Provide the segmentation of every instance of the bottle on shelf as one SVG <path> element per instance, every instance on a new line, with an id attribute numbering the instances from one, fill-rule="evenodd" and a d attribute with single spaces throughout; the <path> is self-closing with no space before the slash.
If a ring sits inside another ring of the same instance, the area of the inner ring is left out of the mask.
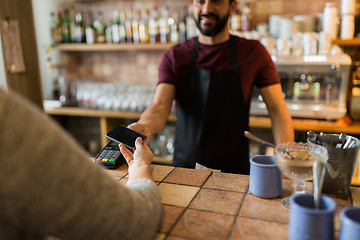
<path id="1" fill-rule="evenodd" d="M 84 43 L 85 41 L 85 28 L 81 12 L 77 12 L 75 18 L 76 22 L 75 33 L 75 41 L 78 43 Z"/>
<path id="2" fill-rule="evenodd" d="M 133 34 L 132 25 L 132 9 L 133 8 L 130 7 L 126 8 L 126 12 L 125 29 L 126 37 L 126 41 L 130 43 L 134 40 L 133 39 L 132 32 Z"/>
<path id="3" fill-rule="evenodd" d="M 168 43 L 170 40 L 170 29 L 168 13 L 168 7 L 167 5 L 163 5 L 162 8 L 162 15 L 160 19 L 159 20 L 160 43 Z"/>
<path id="4" fill-rule="evenodd" d="M 109 21 L 105 28 L 105 35 L 106 43 L 110 43 L 114 42 L 112 40 L 113 37 L 112 36 L 112 30 L 113 22 L 111 21 Z"/>
<path id="5" fill-rule="evenodd" d="M 57 17 L 54 12 L 51 12 L 50 17 L 51 15 L 51 30 L 50 28 L 51 34 L 51 39 L 53 44 L 58 44 L 63 42 L 62 31 L 62 21 L 61 12 L 60 14 L 59 12 Z"/>
<path id="6" fill-rule="evenodd" d="M 73 43 L 77 42 L 76 41 L 76 20 L 75 18 L 76 14 L 76 10 L 75 8 L 71 8 L 70 13 L 69 11 L 70 24 L 69 22 L 70 36 L 70 41 Z"/>
<path id="7" fill-rule="evenodd" d="M 138 9 L 134 9 L 133 13 L 132 24 L 132 29 L 133 33 L 132 35 L 133 39 L 133 43 L 138 44 L 140 42 L 139 33 L 139 20 L 140 16 L 139 11 Z"/>
<path id="8" fill-rule="evenodd" d="M 168 19 L 168 20 L 170 27 L 170 42 L 174 43 L 178 43 L 180 40 L 180 38 L 178 26 L 178 19 L 176 14 L 172 14 L 174 15 Z"/>
<path id="9" fill-rule="evenodd" d="M 53 83 L 52 90 L 52 99 L 57 100 L 59 100 L 60 96 L 60 92 L 59 79 L 55 77 L 54 79 L 53 77 L 53 80 L 52 85 Z"/>
<path id="10" fill-rule="evenodd" d="M 86 41 L 87 44 L 91 44 L 95 43 L 95 29 L 93 25 L 93 16 L 92 12 L 89 12 L 87 16 L 87 23 L 85 31 Z"/>
<path id="11" fill-rule="evenodd" d="M 102 11 L 99 11 L 97 15 L 97 19 L 94 21 L 94 25 L 96 36 L 95 38 L 97 43 L 104 43 L 106 42 L 105 29 L 105 25 L 103 19 L 103 15 Z"/>
<path id="12" fill-rule="evenodd" d="M 119 43 L 120 41 L 120 27 L 119 29 L 120 23 L 120 17 L 119 10 L 115 9 L 113 12 L 113 22 L 111 26 L 112 37 L 111 40 L 114 43 Z"/>
<path id="13" fill-rule="evenodd" d="M 243 5 L 241 17 L 241 31 L 251 31 L 252 29 L 252 18 L 251 11 L 249 3 L 245 2 Z"/>
<path id="14" fill-rule="evenodd" d="M 160 40 L 159 29 L 157 13 L 158 13 L 157 6 L 154 6 L 151 11 L 151 15 L 149 19 L 149 24 L 148 22 L 149 28 L 150 42 L 153 43 L 159 42 Z"/>
<path id="15" fill-rule="evenodd" d="M 186 41 L 187 37 L 186 39 L 186 24 L 187 10 L 187 6 L 183 6 L 181 9 L 181 17 L 179 21 L 179 32 L 180 42 L 182 42 Z"/>
<path id="16" fill-rule="evenodd" d="M 238 6 L 236 10 L 232 16 L 231 15 L 230 27 L 231 25 L 231 30 L 235 32 L 237 32 L 241 31 L 241 13 L 239 7 L 239 2 L 237 2 Z"/>
<path id="17" fill-rule="evenodd" d="M 188 14 L 186 20 L 186 33 L 187 39 L 189 39 L 197 36 L 198 34 L 198 30 L 195 21 L 193 12 L 193 8 L 192 5 L 189 5 L 189 9 Z"/>
<path id="18" fill-rule="evenodd" d="M 149 29 L 148 20 L 148 10 L 146 9 L 142 9 L 141 12 L 141 18 L 139 22 L 139 38 L 141 43 L 149 43 L 150 41 Z"/>
<path id="19" fill-rule="evenodd" d="M 64 16 L 62 20 L 62 30 L 63 42 L 66 43 L 71 43 L 70 28 L 70 23 L 71 21 L 69 15 L 69 11 L 70 10 L 66 9 L 64 11 Z"/>
<path id="20" fill-rule="evenodd" d="M 355 61 L 354 65 L 354 69 L 352 77 L 353 85 L 351 97 L 350 102 L 350 117 L 353 119 L 351 120 L 359 121 L 360 119 L 360 63 L 359 61 Z"/>
<path id="21" fill-rule="evenodd" d="M 126 20 L 126 12 L 125 10 L 121 10 L 120 13 L 119 31 L 119 41 L 122 43 L 126 43 L 127 39 L 126 41 L 126 28 L 125 24 Z"/>

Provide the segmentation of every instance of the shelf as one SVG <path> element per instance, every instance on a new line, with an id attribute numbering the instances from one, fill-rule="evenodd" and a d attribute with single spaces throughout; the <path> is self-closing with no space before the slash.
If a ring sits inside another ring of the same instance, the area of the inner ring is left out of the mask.
<path id="1" fill-rule="evenodd" d="M 333 40 L 333 44 L 337 44 L 343 46 L 360 46 L 360 38 L 355 38 L 353 39 L 347 40 L 337 39 Z"/>
<path id="2" fill-rule="evenodd" d="M 342 119 L 335 121 L 329 121 L 313 119 L 302 119 L 294 118 L 292 119 L 294 130 L 301 131 L 307 131 L 311 130 L 317 132 L 343 133 L 352 134 L 360 134 L 360 122 L 352 122 L 347 119 Z M 271 122 L 268 117 L 264 117 L 250 116 L 249 127 L 267 128 L 271 128 Z"/>
<path id="3" fill-rule="evenodd" d="M 53 115 L 74 116 L 89 117 L 93 117 L 114 118 L 118 118 L 135 119 L 139 119 L 141 113 L 135 112 L 129 112 L 113 111 L 101 110 L 93 109 L 89 109 L 74 107 L 62 107 L 58 108 L 45 108 L 45 112 L 48 114 Z M 176 116 L 172 115 L 168 117 L 168 121 L 173 122 L 177 121 L 176 120 Z"/>
<path id="4" fill-rule="evenodd" d="M 294 129 L 298 131 L 307 131 L 311 130 L 317 132 L 345 133 L 350 134 L 360 134 L 360 122 L 352 122 L 346 119 L 343 119 L 335 121 L 330 121 L 311 119 L 298 119 L 294 118 L 293 123 Z M 62 107 L 58 108 L 45 108 L 45 113 L 52 115 L 75 116 L 91 117 L 110 118 L 115 118 L 138 119 L 142 113 L 132 112 L 110 111 L 102 110 L 88 109 L 73 107 Z M 249 127 L 264 128 L 271 128 L 271 122 L 268 117 L 250 116 L 249 123 Z M 169 115 L 168 121 L 172 122 L 176 121 L 176 115 Z"/>
<path id="5" fill-rule="evenodd" d="M 154 44 L 148 43 L 132 44 L 134 43 L 118 43 L 120 44 L 107 43 L 101 44 L 97 43 L 93 44 L 79 43 L 80 44 L 74 43 L 71 43 L 67 44 L 58 44 L 50 46 L 54 49 L 62 51 L 84 52 L 93 51 L 149 51 L 164 51 L 175 45 L 174 43 L 168 43 L 164 44 L 158 43 Z"/>

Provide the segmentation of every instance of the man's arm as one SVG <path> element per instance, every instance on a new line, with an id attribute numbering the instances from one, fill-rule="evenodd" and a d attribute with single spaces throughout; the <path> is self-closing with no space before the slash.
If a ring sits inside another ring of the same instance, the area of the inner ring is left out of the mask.
<path id="1" fill-rule="evenodd" d="M 268 110 L 272 125 L 272 129 L 274 137 L 275 143 L 277 144 L 289 142 L 294 142 L 294 131 L 291 117 L 282 94 L 281 84 L 275 84 L 259 89 Z"/>
<path id="2" fill-rule="evenodd" d="M 149 142 L 150 137 L 156 133 L 162 130 L 166 123 L 171 110 L 172 103 L 175 97 L 175 86 L 171 84 L 163 83 L 157 86 L 153 101 L 151 105 L 144 111 L 138 121 L 129 125 L 129 128 L 143 133 L 149 137 L 146 142 Z"/>

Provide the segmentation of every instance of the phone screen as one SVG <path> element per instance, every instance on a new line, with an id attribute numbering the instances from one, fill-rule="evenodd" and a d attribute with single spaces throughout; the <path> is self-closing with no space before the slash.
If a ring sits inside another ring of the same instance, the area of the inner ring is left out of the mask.
<path id="1" fill-rule="evenodd" d="M 131 149 L 135 149 L 135 140 L 139 137 L 141 137 L 144 142 L 147 138 L 147 136 L 145 135 L 128 128 L 122 125 L 119 125 L 106 134 L 106 137 L 109 138 L 109 139 L 123 144 L 127 147 Z"/>

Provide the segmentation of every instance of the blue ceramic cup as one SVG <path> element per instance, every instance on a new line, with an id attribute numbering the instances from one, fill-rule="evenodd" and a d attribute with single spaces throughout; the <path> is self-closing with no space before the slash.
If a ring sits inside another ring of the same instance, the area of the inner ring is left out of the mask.
<path id="1" fill-rule="evenodd" d="M 320 201 L 319 208 L 315 208 L 314 205 L 313 194 L 296 194 L 290 198 L 290 207 L 289 230 L 289 240 L 301 240 L 305 239 L 310 240 L 334 240 L 334 214 L 336 209 L 336 205 L 335 201 L 331 198 L 324 195 L 321 196 Z"/>
<path id="2" fill-rule="evenodd" d="M 341 221 L 341 225 L 339 237 L 339 240 L 358 239 L 360 239 L 360 207 L 349 206 L 341 210 L 340 215 Z"/>
<path id="3" fill-rule="evenodd" d="M 263 198 L 274 198 L 279 197 L 282 193 L 282 178 L 281 173 L 279 169 L 276 164 L 274 156 L 264 155 L 258 155 L 250 158 L 250 172 L 249 189 L 252 194 L 258 197 Z"/>

